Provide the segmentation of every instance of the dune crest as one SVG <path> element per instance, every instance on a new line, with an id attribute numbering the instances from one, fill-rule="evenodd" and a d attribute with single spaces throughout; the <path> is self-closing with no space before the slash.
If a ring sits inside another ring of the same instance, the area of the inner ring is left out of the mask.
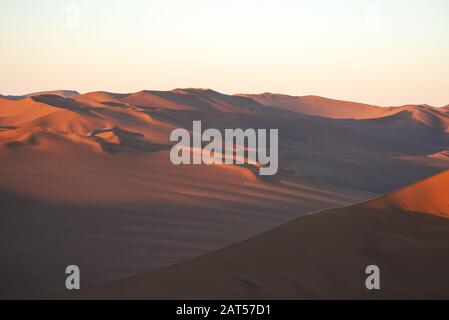
<path id="1" fill-rule="evenodd" d="M 315 96 L 310 96 L 296 97 L 286 95 L 267 93 L 256 95 L 237 95 L 250 98 L 264 105 L 276 107 L 286 110 L 311 115 L 337 119 L 350 119 L 367 120 L 374 124 L 380 124 L 393 122 L 403 125 L 421 124 L 430 128 L 440 130 L 445 132 L 449 132 L 449 118 L 447 114 L 447 108 L 436 108 L 426 105 L 408 105 L 397 107 L 382 107 L 352 102 L 331 99 Z"/>
<path id="2" fill-rule="evenodd" d="M 372 123 L 379 123 L 394 122 L 400 125 L 408 125 L 419 124 L 431 129 L 438 130 L 444 132 L 449 133 L 449 116 L 442 112 L 438 109 L 425 105 L 411 105 L 409 106 L 404 106 L 395 108 L 391 108 L 391 110 L 387 116 L 380 118 L 375 119 L 371 119 Z"/>

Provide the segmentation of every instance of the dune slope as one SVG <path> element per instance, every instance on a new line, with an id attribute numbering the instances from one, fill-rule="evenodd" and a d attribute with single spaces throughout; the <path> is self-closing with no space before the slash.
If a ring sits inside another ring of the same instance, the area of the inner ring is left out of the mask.
<path id="1" fill-rule="evenodd" d="M 443 191 L 449 189 L 449 170 L 434 177 L 377 200 L 375 207 L 370 203 L 313 214 L 298 219 L 254 238 L 199 258 L 159 270 L 83 289 L 75 294 L 71 293 L 56 296 L 66 298 L 120 298 L 157 299 L 161 298 L 190 299 L 204 298 L 247 299 L 284 298 L 288 299 L 315 298 L 362 298 L 366 299 L 389 298 L 449 298 L 449 288 L 445 285 L 449 280 L 449 272 L 447 268 L 449 261 L 449 219 L 433 216 L 435 202 L 443 205 L 440 214 L 449 214 L 449 195 Z M 375 264 L 381 269 L 381 291 L 368 291 L 365 287 L 365 267 Z M 411 212 L 404 209 L 419 210 L 423 212 Z M 412 197 L 417 193 L 421 194 L 416 200 Z M 439 191 L 434 195 L 431 190 Z"/>
<path id="2" fill-rule="evenodd" d="M 309 96 L 297 97 L 278 94 L 265 93 L 257 95 L 238 95 L 250 98 L 266 106 L 271 106 L 294 112 L 323 117 L 337 119 L 357 119 L 359 120 L 370 119 L 372 123 L 376 123 L 380 124 L 393 122 L 397 125 L 404 125 L 421 124 L 430 128 L 449 132 L 449 119 L 447 115 L 447 109 L 443 108 L 436 108 L 426 105 L 407 105 L 399 107 L 390 107 L 386 108 L 370 105 L 346 101 L 337 100 L 314 96 Z"/>
<path id="3" fill-rule="evenodd" d="M 389 108 L 388 115 L 378 118 L 366 120 L 368 122 L 375 124 L 393 124 L 397 126 L 413 126 L 420 125 L 430 129 L 449 133 L 449 116 L 440 110 L 426 105 L 411 105 L 409 106 L 405 106 L 393 108 Z"/>
<path id="4" fill-rule="evenodd" d="M 427 179 L 400 190 L 392 193 L 368 203 L 366 206 L 388 210 L 399 210 L 417 212 L 423 212 L 431 214 L 449 217 L 449 171 L 446 171 L 439 175 L 431 177 Z"/>
<path id="5" fill-rule="evenodd" d="M 382 116 L 387 113 L 387 109 L 376 106 L 359 103 L 331 99 L 315 96 L 306 96 L 300 97 L 268 93 L 253 95 L 241 95 L 252 99 L 264 105 L 278 107 L 289 111 L 302 113 L 306 114 L 338 119 L 347 119 L 345 118 L 360 119 L 373 118 Z"/>

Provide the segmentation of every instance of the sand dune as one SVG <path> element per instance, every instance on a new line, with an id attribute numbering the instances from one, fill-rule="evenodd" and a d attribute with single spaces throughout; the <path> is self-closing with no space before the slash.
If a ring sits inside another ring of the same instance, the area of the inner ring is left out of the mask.
<path id="1" fill-rule="evenodd" d="M 100 91 L 95 92 L 91 92 L 74 97 L 75 100 L 81 103 L 90 105 L 92 106 L 101 107 L 105 105 L 114 107 L 128 107 L 126 103 L 120 100 L 128 95 L 126 94 L 122 94 Z"/>
<path id="2" fill-rule="evenodd" d="M 157 121 L 148 114 L 140 113 L 132 108 L 117 108 L 110 106 L 98 106 L 95 100 L 88 101 L 69 99 L 54 95 L 46 94 L 14 101 L 6 100 L 0 104 L 0 125 L 10 129 L 0 134 L 0 147 L 3 141 L 5 146 L 17 145 L 33 136 L 33 144 L 38 144 L 40 140 L 55 138 L 62 138 L 91 145 L 96 150 L 102 149 L 95 135 L 90 134 L 97 130 L 102 131 L 135 132 L 134 138 L 136 146 L 142 138 L 147 144 L 162 145 L 168 143 L 168 134 L 174 127 L 168 124 Z M 129 134 L 127 141 L 133 138 Z M 148 149 L 144 145 L 144 151 Z"/>
<path id="3" fill-rule="evenodd" d="M 353 204 L 392 191 L 449 168 L 449 161 L 440 159 L 449 144 L 449 135 L 441 129 L 445 119 L 427 107 L 398 121 L 339 119 L 314 116 L 261 104 L 249 97 L 231 96 L 207 89 L 176 89 L 172 91 L 146 91 L 124 94 L 94 92 L 66 98 L 55 94 L 44 94 L 17 100 L 0 99 L 0 194 L 2 206 L 0 229 L 0 249 L 5 253 L 1 259 L 15 260 L 15 264 L 1 263 L 5 280 L 0 287 L 0 295 L 58 289 L 61 282 L 59 270 L 77 261 L 82 265 L 84 284 L 110 280 L 182 262 L 257 235 L 310 212 Z M 269 179 L 259 177 L 256 168 L 249 166 L 173 166 L 169 160 L 170 133 L 173 129 L 181 127 L 191 130 L 192 120 L 201 120 L 205 128 L 246 128 L 279 129 L 279 174 Z"/>
<path id="4" fill-rule="evenodd" d="M 2 282 L 0 293 L 36 291 L 59 287 L 59 269 L 75 260 L 83 264 L 85 282 L 93 283 L 164 266 L 200 255 L 272 228 L 300 214 L 321 208 L 339 206 L 369 197 L 372 193 L 360 191 L 338 190 L 331 185 L 317 185 L 283 176 L 279 181 L 265 182 L 258 178 L 250 168 L 233 166 L 195 166 L 177 167 L 170 164 L 168 152 L 168 138 L 171 131 L 183 122 L 188 129 L 196 115 L 147 110 L 122 101 L 123 96 L 95 94 L 92 99 L 81 96 L 70 99 L 46 95 L 14 101 L 5 101 L 0 104 L 0 131 L 2 216 L 1 237 L 3 257 L 23 256 L 24 263 L 2 264 L 2 271 L 9 280 Z M 205 119 L 224 121 L 220 126 L 228 125 L 232 120 L 212 114 Z M 35 267 L 39 269 L 39 278 L 30 278 L 23 275 Z M 110 97 L 125 106 L 108 105 Z M 205 103 L 208 112 L 216 112 L 214 108 Z M 197 101 L 194 96 L 184 102 Z M 17 275 L 17 268 L 21 268 L 25 271 Z M 230 97 L 230 100 L 248 100 Z M 80 245 L 89 249 L 79 250 Z"/>
<path id="5" fill-rule="evenodd" d="M 444 108 L 436 108 L 426 105 L 409 105 L 398 107 L 391 107 L 385 108 L 376 106 L 312 96 L 296 97 L 277 94 L 265 93 L 258 95 L 242 95 L 250 98 L 264 105 L 277 107 L 287 110 L 306 114 L 338 119 L 371 119 L 374 123 L 396 122 L 395 124 L 404 125 L 412 123 L 419 123 L 431 128 L 436 128 L 448 132 L 449 128 L 449 119 Z"/>
<path id="6" fill-rule="evenodd" d="M 58 109 L 44 103 L 40 103 L 30 98 L 22 100 L 18 101 L 2 101 L 0 111 L 0 120 L 4 123 L 11 122 L 11 124 L 19 122 L 28 121 L 53 112 Z M 18 118 L 11 119 L 9 118 L 17 115 Z"/>
<path id="7" fill-rule="evenodd" d="M 252 100 L 241 97 L 235 97 L 222 94 L 212 90 L 200 89 L 177 89 L 170 91 L 143 91 L 129 95 L 121 100 L 139 107 L 159 109 L 180 110 L 200 110 L 206 112 L 212 111 L 227 112 L 233 112 L 244 113 L 253 112 L 259 108 L 260 106 Z"/>
<path id="8" fill-rule="evenodd" d="M 367 206 L 381 209 L 410 211 L 415 212 L 422 212 L 449 217 L 449 194 L 448 190 L 449 184 L 449 170 L 439 175 L 432 177 L 408 187 L 368 203 Z"/>
<path id="9" fill-rule="evenodd" d="M 304 182 L 293 185 L 262 182 L 250 169 L 233 166 L 205 167 L 201 166 L 175 167 L 168 160 L 168 151 L 151 152 L 146 154 L 125 152 L 114 154 L 94 151 L 82 144 L 62 139 L 53 139 L 40 146 L 2 150 L 1 185 L 2 211 L 0 229 L 2 259 L 11 259 L 14 263 L 1 263 L 1 271 L 4 276 L 0 290 L 1 294 L 59 289 L 63 267 L 76 261 L 83 270 L 83 283 L 95 283 L 165 266 L 198 256 L 267 230 L 302 214 L 325 207 L 334 207 L 358 201 L 368 196 L 360 192 L 349 192 L 325 186 L 314 187 Z"/>
<path id="10" fill-rule="evenodd" d="M 388 116 L 383 117 L 374 119 L 367 120 L 373 123 L 383 123 L 392 122 L 396 125 L 414 125 L 419 124 L 427 127 L 431 129 L 449 132 L 449 116 L 440 110 L 429 106 L 423 105 L 413 105 L 400 107 L 395 108 L 390 111 Z"/>
<path id="11" fill-rule="evenodd" d="M 338 119 L 344 119 L 348 118 L 357 119 L 362 119 L 380 117 L 388 113 L 387 109 L 376 106 L 358 103 L 331 99 L 315 96 L 308 96 L 298 97 L 278 94 L 264 93 L 265 94 L 253 95 L 240 95 L 243 96 L 248 97 L 264 105 L 278 107 L 290 111 Z"/>
<path id="12" fill-rule="evenodd" d="M 449 170 L 438 175 L 375 201 L 351 207 L 331 210 L 306 216 L 251 239 L 210 254 L 176 265 L 155 271 L 83 289 L 79 292 L 40 296 L 40 298 L 56 297 L 60 298 L 89 299 L 105 298 L 114 299 L 167 299 L 261 299 L 272 298 L 276 299 L 355 298 L 371 299 L 386 298 L 392 299 L 409 298 L 449 298 L 449 289 L 443 284 L 449 281 L 448 263 L 449 219 L 434 216 L 436 207 L 439 214 L 449 215 L 449 196 L 446 191 L 449 187 Z M 368 291 L 365 287 L 365 267 L 374 264 L 381 269 L 381 291 Z"/>

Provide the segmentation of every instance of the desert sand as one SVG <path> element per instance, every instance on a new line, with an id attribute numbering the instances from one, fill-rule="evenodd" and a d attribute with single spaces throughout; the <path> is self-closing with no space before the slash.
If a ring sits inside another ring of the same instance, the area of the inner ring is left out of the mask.
<path id="1" fill-rule="evenodd" d="M 87 288 L 74 293 L 56 294 L 42 297 L 97 299 L 101 298 L 118 299 L 302 299 L 449 299 L 449 288 L 445 285 L 449 280 L 447 266 L 449 262 L 449 218 L 449 196 L 447 192 L 449 185 L 449 170 L 438 175 L 368 203 L 307 215 L 256 237 L 207 255 L 163 269 Z M 381 271 L 381 291 L 368 291 L 365 287 L 365 268 L 369 265 L 378 265 Z M 440 208 L 435 212 L 436 204 Z"/>
<path id="2" fill-rule="evenodd" d="M 178 89 L 170 91 L 143 91 L 135 93 L 96 92 L 81 94 L 54 91 L 0 100 L 0 194 L 1 200 L 0 247 L 3 253 L 0 268 L 4 277 L 0 289 L 0 296 L 59 290 L 64 283 L 66 265 L 78 263 L 83 273 L 83 285 L 91 285 L 157 269 L 182 262 L 256 236 L 309 213 L 359 203 L 406 186 L 449 168 L 447 120 L 444 110 L 425 106 L 409 106 L 399 107 L 375 118 L 368 107 L 365 116 L 359 113 L 359 119 L 347 119 L 347 115 L 360 105 L 351 103 L 348 111 L 341 110 L 342 116 L 320 116 L 285 109 L 281 106 L 262 104 L 253 98 L 227 95 L 209 89 Z M 193 120 L 201 120 L 206 128 L 279 128 L 280 172 L 273 178 L 261 178 L 252 166 L 173 166 L 168 156 L 171 145 L 169 134 L 175 128 L 191 128 Z M 419 204 L 408 202 L 408 206 L 422 210 Z M 433 214 L 440 214 L 441 206 L 433 207 Z M 410 209 L 404 205 L 393 209 L 398 211 Z M 381 209 L 368 208 L 373 212 Z"/>
<path id="3" fill-rule="evenodd" d="M 339 100 L 331 99 L 315 96 L 304 96 L 300 97 L 278 94 L 265 93 L 261 94 L 240 94 L 239 96 L 249 97 L 264 105 L 271 106 L 275 106 L 289 111 L 338 119 L 344 119 L 346 118 L 361 119 L 381 117 L 388 114 L 389 110 L 378 106 Z"/>
<path id="4" fill-rule="evenodd" d="M 402 121 L 405 125 L 410 122 L 419 123 L 428 127 L 442 130 L 448 132 L 449 128 L 449 119 L 446 115 L 447 111 L 447 107 L 437 108 L 426 105 L 409 105 L 397 107 L 384 107 L 331 99 L 315 96 L 309 96 L 297 97 L 277 94 L 266 93 L 255 95 L 250 94 L 246 95 L 242 94 L 237 96 L 248 97 L 266 106 L 273 106 L 294 112 L 337 119 L 373 119 L 373 122 L 398 122 Z"/>

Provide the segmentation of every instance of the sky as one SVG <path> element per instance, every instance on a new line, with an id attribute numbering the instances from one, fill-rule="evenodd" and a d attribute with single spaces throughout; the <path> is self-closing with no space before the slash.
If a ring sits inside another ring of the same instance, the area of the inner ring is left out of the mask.
<path id="1" fill-rule="evenodd" d="M 166 90 L 177 88 L 210 88 L 227 94 L 272 92 L 294 95 L 316 95 L 386 106 L 422 103 L 441 106 L 449 104 L 449 0 L 179 0 L 0 0 L 0 93 L 5 95 L 57 89 L 73 89 L 83 92 L 102 90 L 127 93 L 145 89 Z"/>

